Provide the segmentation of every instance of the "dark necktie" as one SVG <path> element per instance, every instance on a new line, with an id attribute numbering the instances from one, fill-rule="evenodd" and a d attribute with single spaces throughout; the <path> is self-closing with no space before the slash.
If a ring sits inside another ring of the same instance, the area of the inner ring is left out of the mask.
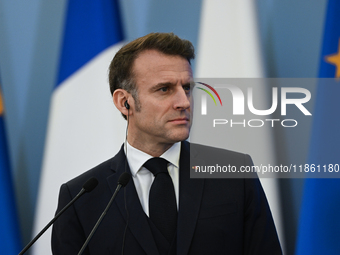
<path id="1" fill-rule="evenodd" d="M 149 216 L 151 220 L 169 242 L 171 243 L 176 231 L 177 227 L 177 208 L 175 192 L 173 183 L 168 171 L 167 168 L 168 161 L 164 159 L 155 157 L 148 160 L 144 165 L 155 177 L 150 190 L 149 197 Z"/>

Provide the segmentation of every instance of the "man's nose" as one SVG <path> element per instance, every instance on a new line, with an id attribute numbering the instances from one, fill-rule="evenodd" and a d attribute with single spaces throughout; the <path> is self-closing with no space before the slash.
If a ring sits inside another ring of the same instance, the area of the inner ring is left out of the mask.
<path id="1" fill-rule="evenodd" d="M 176 109 L 183 110 L 190 108 L 191 104 L 191 91 L 187 91 L 183 88 L 179 88 L 177 92 L 174 99 L 175 100 L 174 104 L 174 108 Z"/>

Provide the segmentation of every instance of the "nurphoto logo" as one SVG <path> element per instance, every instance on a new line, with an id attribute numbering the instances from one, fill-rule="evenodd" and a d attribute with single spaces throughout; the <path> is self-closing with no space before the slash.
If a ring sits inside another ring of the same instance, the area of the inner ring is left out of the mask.
<path id="1" fill-rule="evenodd" d="M 311 97 L 311 93 L 308 89 L 299 87 L 272 87 L 270 92 L 271 96 L 269 102 L 271 103 L 270 107 L 263 109 L 259 109 L 253 105 L 257 104 L 254 95 L 259 87 L 250 86 L 241 88 L 236 85 L 226 84 L 218 84 L 214 86 L 201 82 L 195 82 L 204 86 L 200 87 L 195 87 L 205 92 L 206 93 L 201 93 L 201 116 L 208 115 L 208 110 L 207 96 L 208 94 L 216 106 L 218 106 L 216 98 L 218 99 L 220 107 L 232 107 L 232 116 L 243 116 L 251 114 L 258 116 L 269 116 L 275 112 L 280 105 L 280 116 L 287 116 L 287 106 L 290 105 L 297 108 L 304 116 L 311 116 L 310 111 L 303 105 L 310 101 Z M 220 125 L 230 124 L 231 127 L 235 126 L 262 127 L 267 123 L 274 127 L 276 122 L 280 122 L 283 127 L 294 127 L 298 125 L 297 119 L 264 119 L 263 117 L 260 119 L 244 119 L 240 122 L 232 119 L 227 119 L 222 117 L 220 118 L 213 118 L 213 127 Z M 230 99 L 223 99 L 229 105 L 223 105 L 222 100 L 220 95 L 224 96 L 228 96 L 232 98 L 232 103 L 229 103 Z M 214 108 L 209 110 L 214 113 L 221 112 L 221 109 Z M 229 108 L 224 108 L 225 110 Z"/>

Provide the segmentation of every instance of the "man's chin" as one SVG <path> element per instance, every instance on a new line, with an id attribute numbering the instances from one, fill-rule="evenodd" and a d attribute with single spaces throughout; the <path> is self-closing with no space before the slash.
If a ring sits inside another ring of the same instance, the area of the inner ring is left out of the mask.
<path id="1" fill-rule="evenodd" d="M 189 131 L 181 133 L 175 135 L 173 138 L 174 143 L 186 140 L 187 138 L 188 140 L 189 135 Z"/>

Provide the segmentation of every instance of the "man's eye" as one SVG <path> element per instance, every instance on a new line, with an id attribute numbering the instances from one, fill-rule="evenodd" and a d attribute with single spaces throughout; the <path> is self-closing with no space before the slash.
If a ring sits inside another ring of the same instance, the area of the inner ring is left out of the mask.
<path id="1" fill-rule="evenodd" d="M 160 91 L 164 92 L 168 91 L 168 87 L 164 87 L 160 88 Z"/>
<path id="2" fill-rule="evenodd" d="M 187 86 L 183 86 L 183 89 L 186 91 L 190 91 L 191 89 L 190 85 L 185 85 Z"/>

